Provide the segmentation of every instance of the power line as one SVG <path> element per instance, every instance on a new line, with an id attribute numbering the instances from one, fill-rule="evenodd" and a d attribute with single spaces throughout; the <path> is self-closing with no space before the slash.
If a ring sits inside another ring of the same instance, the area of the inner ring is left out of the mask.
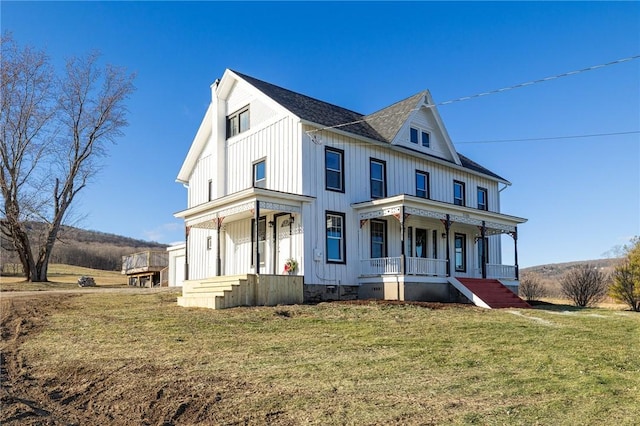
<path id="1" fill-rule="evenodd" d="M 537 84 L 594 70 L 622 63 L 634 60 L 640 58 L 640 55 L 636 55 L 601 64 L 600 64 L 577 70 L 567 72 L 547 77 L 497 89 L 472 95 L 441 102 L 434 105 L 428 105 L 425 107 L 441 106 L 469 100 L 494 94 L 502 93 L 508 91 Z M 355 124 L 366 122 L 367 118 L 353 121 L 306 131 L 308 135 L 324 130 L 333 129 Z M 392 113 L 385 115 L 377 115 L 376 118 L 387 117 L 399 114 L 406 114 L 407 112 L 403 111 L 404 112 Z M 420 108 L 413 108 L 409 113 L 417 110 Z"/>
<path id="2" fill-rule="evenodd" d="M 616 136 L 621 135 L 636 134 L 640 133 L 640 129 L 635 131 L 619 132 L 609 133 L 589 134 L 562 136 L 546 137 L 532 138 L 510 139 L 489 140 L 473 141 L 469 141 L 455 142 L 455 145 L 464 144 L 475 144 L 498 143 L 516 142 L 535 141 L 551 140 L 570 139 L 585 138 L 607 136 Z"/>

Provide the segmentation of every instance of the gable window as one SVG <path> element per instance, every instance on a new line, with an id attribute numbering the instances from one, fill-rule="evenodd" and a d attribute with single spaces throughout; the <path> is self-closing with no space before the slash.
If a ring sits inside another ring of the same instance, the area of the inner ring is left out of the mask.
<path id="1" fill-rule="evenodd" d="M 466 235 L 455 233 L 455 241 L 454 245 L 455 249 L 455 254 L 454 258 L 455 266 L 455 271 L 460 272 L 466 272 Z"/>
<path id="2" fill-rule="evenodd" d="M 429 148 L 430 146 L 430 135 L 427 131 L 419 129 L 415 127 L 410 127 L 410 142 L 416 144 L 420 144 L 424 147 Z"/>
<path id="3" fill-rule="evenodd" d="M 416 196 L 423 198 L 430 198 L 429 189 L 429 174 L 426 172 L 416 171 Z"/>
<path id="4" fill-rule="evenodd" d="M 370 180 L 371 198 L 373 199 L 386 197 L 386 163 L 380 160 L 370 159 Z"/>
<path id="5" fill-rule="evenodd" d="M 345 250 L 344 225 L 345 221 L 345 217 L 344 213 L 330 212 L 326 212 L 326 251 L 327 255 L 326 260 L 327 263 L 346 263 Z"/>
<path id="6" fill-rule="evenodd" d="M 249 129 L 249 105 L 231 114 L 227 118 L 227 138 L 232 137 Z"/>
<path id="7" fill-rule="evenodd" d="M 419 131 L 417 128 L 411 127 L 410 130 L 410 142 L 413 143 L 418 144 L 419 140 Z"/>
<path id="8" fill-rule="evenodd" d="M 325 150 L 325 181 L 326 189 L 340 192 L 344 192 L 344 152 L 341 150 L 327 147 Z"/>
<path id="9" fill-rule="evenodd" d="M 266 160 L 262 160 L 253 164 L 253 187 L 259 187 L 264 188 L 266 181 Z"/>
<path id="10" fill-rule="evenodd" d="M 387 222 L 382 220 L 370 220 L 370 234 L 371 254 L 371 258 L 378 258 L 387 257 L 386 236 L 386 228 Z"/>
<path id="11" fill-rule="evenodd" d="M 457 205 L 461 206 L 465 206 L 465 183 L 458 181 L 454 181 L 454 204 Z"/>
<path id="12" fill-rule="evenodd" d="M 477 189 L 477 205 L 478 209 L 483 210 L 488 210 L 487 193 L 487 189 L 479 187 Z"/>
<path id="13" fill-rule="evenodd" d="M 422 131 L 421 134 L 421 142 L 423 147 L 429 148 L 430 146 L 430 136 L 428 132 Z"/>

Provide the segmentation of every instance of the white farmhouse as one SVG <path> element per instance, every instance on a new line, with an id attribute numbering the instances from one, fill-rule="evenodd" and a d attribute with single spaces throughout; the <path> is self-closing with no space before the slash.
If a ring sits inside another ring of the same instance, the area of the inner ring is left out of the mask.
<path id="1" fill-rule="evenodd" d="M 369 298 L 432 301 L 470 301 L 485 307 L 519 306 L 522 301 L 512 294 L 518 290 L 517 226 L 527 220 L 500 212 L 500 192 L 510 182 L 456 152 L 429 92 L 424 91 L 367 116 L 283 88 L 228 69 L 211 87 L 212 100 L 176 179 L 188 189 L 188 208 L 175 215 L 186 222 L 186 254 L 182 306 L 228 307 L 237 305 L 296 302 L 309 301 L 345 298 Z M 502 265 L 501 234 L 511 235 L 516 265 Z M 260 283 L 271 288 L 262 290 L 266 299 L 258 297 Z M 280 290 L 293 291 L 294 295 L 273 296 Z"/>

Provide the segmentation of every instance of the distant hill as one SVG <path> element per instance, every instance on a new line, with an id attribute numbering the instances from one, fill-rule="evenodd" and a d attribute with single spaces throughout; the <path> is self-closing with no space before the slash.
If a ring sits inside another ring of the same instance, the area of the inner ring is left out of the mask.
<path id="1" fill-rule="evenodd" d="M 103 270 L 119 271 L 121 268 L 122 256 L 146 250 L 164 250 L 168 245 L 155 242 L 145 241 L 103 232 L 87 230 L 68 226 L 63 226 L 58 235 L 58 239 L 55 244 L 50 263 L 61 263 L 71 265 Z M 0 252 L 0 259 L 2 263 L 2 271 L 6 273 L 12 271 L 6 269 L 12 264 L 19 263 L 16 255 L 11 250 L 11 243 L 3 236 Z M 32 221 L 27 228 L 32 242 L 37 243 L 37 239 L 44 225 Z"/>
<path id="2" fill-rule="evenodd" d="M 521 277 L 530 274 L 537 275 L 542 283 L 547 289 L 550 297 L 555 297 L 560 296 L 560 281 L 565 273 L 573 268 L 581 265 L 588 264 L 600 269 L 606 274 L 610 274 L 621 259 L 617 258 L 607 258 L 605 259 L 600 259 L 541 265 L 524 268 L 520 269 Z"/>

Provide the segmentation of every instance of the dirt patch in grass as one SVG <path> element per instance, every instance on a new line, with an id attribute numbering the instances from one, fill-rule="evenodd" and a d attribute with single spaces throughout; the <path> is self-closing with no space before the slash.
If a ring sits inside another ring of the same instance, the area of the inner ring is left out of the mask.
<path id="1" fill-rule="evenodd" d="M 475 305 L 468 304 L 452 303 L 428 302 L 407 301 L 389 300 L 367 299 L 365 300 L 352 300 L 329 302 L 339 304 L 364 306 L 368 305 L 389 306 L 413 306 L 436 310 L 449 309 L 459 309 L 461 308 L 476 309 Z"/>

